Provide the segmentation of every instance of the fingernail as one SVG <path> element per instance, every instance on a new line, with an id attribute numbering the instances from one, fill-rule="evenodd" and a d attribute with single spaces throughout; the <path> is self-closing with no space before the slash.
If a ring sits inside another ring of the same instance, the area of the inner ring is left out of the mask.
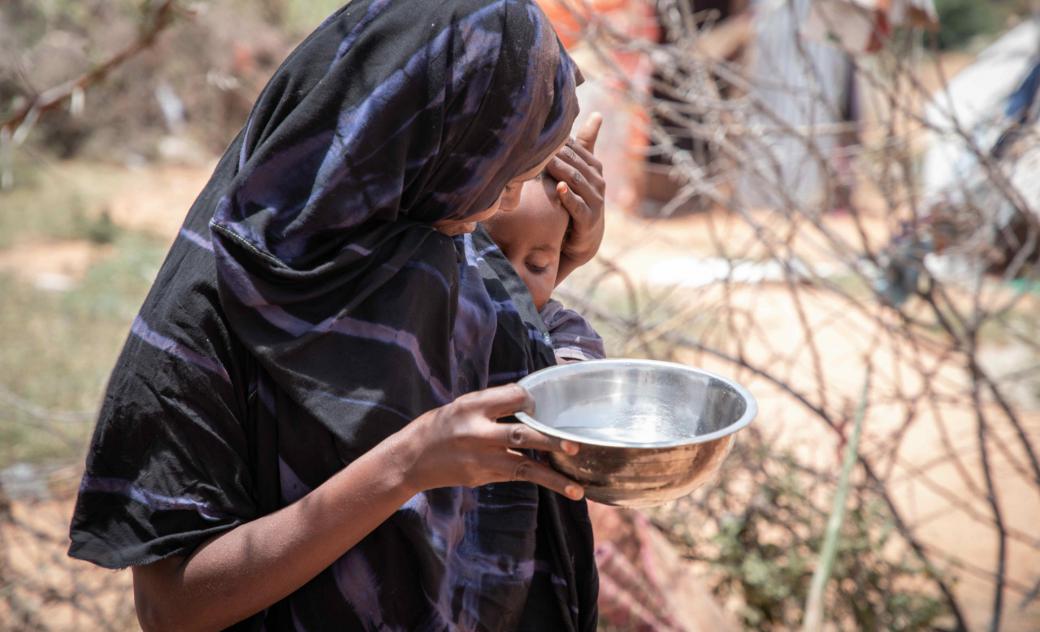
<path id="1" fill-rule="evenodd" d="M 565 184 L 561 184 L 560 191 L 565 194 L 569 192 L 569 187 Z"/>
<path id="2" fill-rule="evenodd" d="M 583 497 L 584 493 L 583 489 L 581 487 L 574 485 L 568 485 L 565 489 L 566 495 L 570 498 L 574 500 L 579 500 Z"/>
<path id="3" fill-rule="evenodd" d="M 565 453 L 570 455 L 574 455 L 578 453 L 579 449 L 579 445 L 571 441 L 565 440 L 561 442 L 561 446 Z"/>

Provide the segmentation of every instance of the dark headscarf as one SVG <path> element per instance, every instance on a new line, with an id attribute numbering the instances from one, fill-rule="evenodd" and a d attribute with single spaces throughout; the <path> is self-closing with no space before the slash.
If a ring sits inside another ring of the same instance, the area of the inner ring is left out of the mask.
<path id="1" fill-rule="evenodd" d="M 448 238 L 431 228 L 436 220 L 465 218 L 490 206 L 507 181 L 538 164 L 566 138 L 577 111 L 574 89 L 578 74 L 540 11 L 530 1 L 355 0 L 332 16 L 292 53 L 270 82 L 189 215 L 137 319 L 109 383 L 72 522 L 72 555 L 109 567 L 146 564 L 173 555 L 186 555 L 206 539 L 293 502 L 409 421 L 465 392 L 511 381 L 553 362 L 546 335 L 521 281 L 485 234 Z M 241 626 L 252 629 L 587 629 L 595 626 L 595 576 L 586 508 L 528 483 L 507 483 L 474 489 L 450 488 L 421 493 L 309 584 Z"/>

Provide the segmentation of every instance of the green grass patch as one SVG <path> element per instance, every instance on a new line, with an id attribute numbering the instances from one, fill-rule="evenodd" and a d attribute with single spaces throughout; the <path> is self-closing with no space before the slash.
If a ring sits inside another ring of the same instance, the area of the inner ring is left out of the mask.
<path id="1" fill-rule="evenodd" d="M 9 248 L 21 243 L 81 239 L 97 243 L 111 243 L 116 239 L 117 228 L 104 210 L 104 205 L 118 186 L 126 177 L 125 171 L 111 166 L 74 162 L 60 163 L 32 168 L 25 161 L 16 161 L 15 189 L 0 192 L 0 249 Z"/>
<path id="2" fill-rule="evenodd" d="M 123 232 L 112 235 L 114 254 L 93 266 L 76 288 L 64 293 L 45 292 L 7 275 L 0 275 L 0 293 L 4 298 L 0 308 L 0 387 L 17 398 L 17 402 L 0 396 L 0 468 L 22 460 L 33 462 L 74 458 L 80 453 L 89 437 L 104 385 L 134 317 L 160 265 L 166 248 L 164 242 L 137 233 Z"/>
<path id="3" fill-rule="evenodd" d="M 292 0 L 287 2 L 286 21 L 289 28 L 294 32 L 305 34 L 315 28 L 327 17 L 344 4 L 343 0 Z"/>

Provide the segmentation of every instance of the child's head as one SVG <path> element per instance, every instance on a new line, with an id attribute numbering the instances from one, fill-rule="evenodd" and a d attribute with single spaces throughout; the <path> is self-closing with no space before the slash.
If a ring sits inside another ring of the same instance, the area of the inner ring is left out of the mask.
<path id="1" fill-rule="evenodd" d="M 520 204 L 516 210 L 498 214 L 484 223 L 491 237 L 509 260 L 528 288 L 536 306 L 540 310 L 550 298 L 556 283 L 561 251 L 569 223 L 569 215 L 562 206 L 555 189 L 555 181 L 544 175 L 523 186 Z"/>

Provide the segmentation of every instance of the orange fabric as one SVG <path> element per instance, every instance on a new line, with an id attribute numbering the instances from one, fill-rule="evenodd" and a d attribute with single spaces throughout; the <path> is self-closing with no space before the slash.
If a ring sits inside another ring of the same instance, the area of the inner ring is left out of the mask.
<path id="1" fill-rule="evenodd" d="M 593 17 L 611 22 L 615 28 L 630 36 L 655 40 L 657 33 L 656 17 L 651 4 L 645 0 L 536 0 L 553 25 L 562 43 L 569 49 L 581 41 L 583 28 Z"/>
<path id="2" fill-rule="evenodd" d="M 581 39 L 582 23 L 575 14 L 578 9 L 573 12 L 566 4 L 566 0 L 536 0 L 539 5 L 551 22 L 564 46 L 569 49 Z"/>

